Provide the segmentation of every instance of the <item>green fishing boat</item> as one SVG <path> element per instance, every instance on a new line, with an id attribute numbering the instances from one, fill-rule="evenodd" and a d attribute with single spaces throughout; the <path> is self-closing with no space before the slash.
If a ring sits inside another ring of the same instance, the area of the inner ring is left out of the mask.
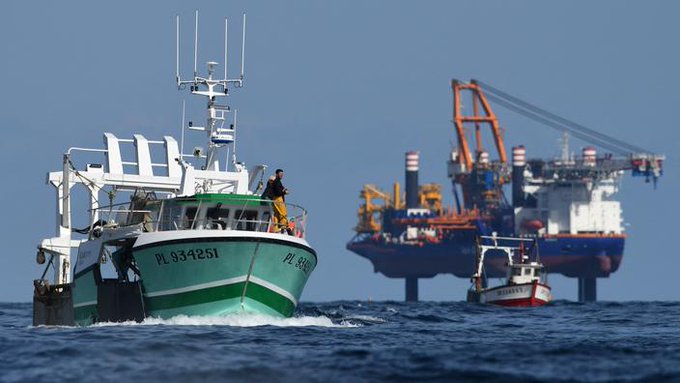
<path id="1" fill-rule="evenodd" d="M 216 104 L 217 98 L 228 96 L 230 87 L 241 88 L 244 80 L 245 18 L 244 14 L 241 75 L 234 79 L 227 78 L 226 52 L 223 78 L 215 79 L 216 62 L 208 62 L 208 76 L 199 76 L 195 68 L 193 78 L 187 81 L 180 79 L 178 42 L 177 84 L 180 89 L 190 89 L 191 94 L 207 98 L 207 118 L 205 128 L 188 124 L 189 129 L 205 132 L 208 140 L 206 152 L 196 147 L 191 154 L 184 154 L 184 121 L 181 144 L 168 135 L 156 142 L 137 134 L 131 139 L 121 139 L 110 133 L 104 133 L 104 149 L 71 148 L 64 154 L 62 170 L 48 173 L 48 183 L 55 187 L 57 198 L 57 236 L 43 240 L 38 247 L 37 262 L 45 265 L 45 272 L 34 283 L 34 325 L 88 325 L 96 322 L 141 321 L 148 317 L 169 318 L 180 315 L 211 316 L 243 312 L 285 317 L 293 315 L 308 278 L 317 265 L 317 255 L 306 239 L 307 212 L 298 205 L 260 198 L 266 166 L 258 165 L 249 170 L 235 156 L 236 117 L 227 122 L 230 106 Z M 83 186 L 89 194 L 88 225 L 83 229 L 73 228 L 71 206 L 73 186 Z M 104 153 L 104 164 L 90 163 L 78 168 L 78 154 Z M 221 165 L 219 152 L 225 152 L 231 161 Z M 122 158 L 128 152 L 134 152 L 134 159 Z M 45 277 L 50 270 L 55 274 L 51 280 Z M 77 259 L 72 266 L 72 251 Z M 100 204 L 107 196 L 109 204 Z M 179 37 L 179 16 L 176 30 Z"/>

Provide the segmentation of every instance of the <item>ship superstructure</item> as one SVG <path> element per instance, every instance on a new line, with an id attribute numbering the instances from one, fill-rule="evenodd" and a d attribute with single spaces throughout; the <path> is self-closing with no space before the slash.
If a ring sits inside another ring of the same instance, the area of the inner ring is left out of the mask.
<path id="1" fill-rule="evenodd" d="M 448 160 L 448 175 L 452 182 L 455 207 L 443 208 L 435 185 L 418 185 L 416 176 L 409 176 L 409 156 L 414 155 L 407 153 L 406 186 L 406 208 L 400 207 L 400 191 L 397 183 L 393 194 L 382 193 L 372 185 L 373 195 L 384 199 L 385 203 L 360 211 L 357 235 L 346 247 L 373 262 L 376 271 L 389 277 L 406 278 L 406 300 L 417 299 L 417 278 L 428 278 L 441 273 L 451 273 L 460 277 L 470 276 L 474 266 L 474 241 L 477 235 L 489 236 L 496 231 L 499 235 L 536 238 L 547 271 L 579 279 L 579 300 L 596 300 L 596 278 L 607 277 L 618 269 L 622 259 L 625 239 L 620 202 L 615 198 L 622 176 L 628 171 L 655 183 L 661 175 L 664 157 L 597 132 L 543 110 L 486 84 L 472 80 L 468 83 L 452 80 L 453 119 L 457 143 Z M 561 155 L 551 159 L 527 159 L 527 147 L 515 146 L 508 157 L 500 124 L 491 107 L 491 101 L 563 133 Z M 486 260 L 486 271 L 490 277 L 503 277 L 505 268 L 502 257 L 490 257 Z M 568 142 L 570 135 L 610 151 L 600 156 L 595 146 L 585 146 L 579 155 L 571 154 Z M 486 125 L 491 133 L 491 148 L 484 147 L 483 134 Z M 439 201 L 436 208 L 425 201 Z M 474 137 L 474 143 L 468 142 L 468 136 Z"/>

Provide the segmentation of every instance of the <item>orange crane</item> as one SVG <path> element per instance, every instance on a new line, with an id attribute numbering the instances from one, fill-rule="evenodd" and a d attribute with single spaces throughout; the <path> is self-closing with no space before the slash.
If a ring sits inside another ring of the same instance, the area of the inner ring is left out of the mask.
<path id="1" fill-rule="evenodd" d="M 469 83 L 464 83 L 454 79 L 450 82 L 453 91 L 454 109 L 454 121 L 460 150 L 459 163 L 465 167 L 464 169 L 469 172 L 472 168 L 474 162 L 478 160 L 484 150 L 482 140 L 480 123 L 486 123 L 490 125 L 492 132 L 499 159 L 501 163 L 507 163 L 507 157 L 500 127 L 498 120 L 490 106 L 480 86 L 473 80 Z M 473 161 L 465 133 L 465 128 L 463 124 L 471 122 L 475 124 L 476 152 L 475 161 Z M 473 115 L 464 115 L 462 111 L 462 104 L 463 92 L 467 90 L 471 93 L 473 106 Z M 484 114 L 480 114 L 479 104 L 481 104 Z"/>
<path id="2" fill-rule="evenodd" d="M 488 209 L 496 209 L 503 204 L 502 186 L 510 181 L 507 157 L 500 125 L 481 87 L 474 79 L 467 83 L 453 79 L 451 83 L 453 95 L 453 120 L 457 137 L 458 149 L 453 151 L 449 166 L 449 175 L 454 182 L 461 185 L 464 206 L 461 207 L 457 192 L 454 192 L 459 212 L 475 208 Z M 489 152 L 485 150 L 482 138 L 481 124 L 489 124 L 498 158 L 490 162 Z M 466 134 L 466 124 L 473 123 L 475 128 L 475 154 L 473 158 Z M 472 114 L 465 114 L 463 106 L 463 100 L 466 96 L 472 100 Z"/>

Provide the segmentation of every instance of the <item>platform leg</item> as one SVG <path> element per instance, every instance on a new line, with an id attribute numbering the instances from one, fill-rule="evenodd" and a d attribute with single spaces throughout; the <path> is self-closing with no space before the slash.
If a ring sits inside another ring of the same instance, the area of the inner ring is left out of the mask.
<path id="1" fill-rule="evenodd" d="M 406 278 L 405 281 L 405 291 L 406 299 L 404 299 L 408 302 L 413 301 L 418 301 L 418 278 Z"/>
<path id="2" fill-rule="evenodd" d="M 597 299 L 597 285 L 596 278 L 592 277 L 593 278 L 578 278 L 578 302 L 595 302 Z"/>

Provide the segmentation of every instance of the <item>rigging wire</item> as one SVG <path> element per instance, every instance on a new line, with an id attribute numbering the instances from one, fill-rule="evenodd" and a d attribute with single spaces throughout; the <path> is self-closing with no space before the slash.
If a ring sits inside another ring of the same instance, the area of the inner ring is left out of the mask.
<path id="1" fill-rule="evenodd" d="M 564 126 L 565 130 L 571 131 L 575 130 L 585 135 L 591 136 L 602 141 L 607 142 L 610 146 L 618 146 L 621 150 L 625 149 L 628 152 L 650 152 L 641 147 L 627 143 L 618 139 L 604 134 L 567 119 L 520 99 L 505 92 L 484 82 L 477 80 L 477 83 L 483 86 L 487 94 L 490 93 L 497 98 L 501 98 L 514 105 L 530 111 L 537 115 L 553 121 L 558 124 Z M 566 129 L 567 126 L 572 129 Z"/>
<path id="2" fill-rule="evenodd" d="M 106 193 L 109 198 L 111 205 L 116 192 L 114 188 L 108 191 L 96 184 L 97 183 L 81 174 L 81 173 L 75 166 L 69 157 L 68 163 L 75 176 L 79 178 L 87 183 L 100 191 Z M 95 193 L 95 195 L 92 196 L 99 206 L 100 203 Z"/>
<path id="3" fill-rule="evenodd" d="M 81 174 L 81 173 L 75 166 L 70 158 L 68 158 L 68 164 L 71 170 L 76 177 L 80 178 L 83 183 L 91 185 L 94 188 L 107 194 L 109 201 L 109 216 L 112 212 L 113 202 L 116 194 L 116 190 L 112 186 L 111 190 L 106 190 L 102 187 L 92 180 Z M 100 219 L 95 222 L 92 222 L 87 228 L 79 229 L 73 229 L 73 231 L 81 234 L 85 234 L 93 229 L 98 224 L 106 224 L 106 221 Z M 92 193 L 92 197 L 99 207 L 101 207 L 99 200 L 96 193 Z"/>
<path id="4" fill-rule="evenodd" d="M 487 93 L 486 97 L 498 104 L 508 109 L 535 121 L 548 126 L 559 131 L 568 131 L 574 136 L 583 140 L 594 144 L 618 154 L 626 155 L 630 152 L 618 146 L 599 138 L 587 134 L 579 130 L 577 130 L 548 119 L 537 114 L 526 110 L 510 102 Z"/>

